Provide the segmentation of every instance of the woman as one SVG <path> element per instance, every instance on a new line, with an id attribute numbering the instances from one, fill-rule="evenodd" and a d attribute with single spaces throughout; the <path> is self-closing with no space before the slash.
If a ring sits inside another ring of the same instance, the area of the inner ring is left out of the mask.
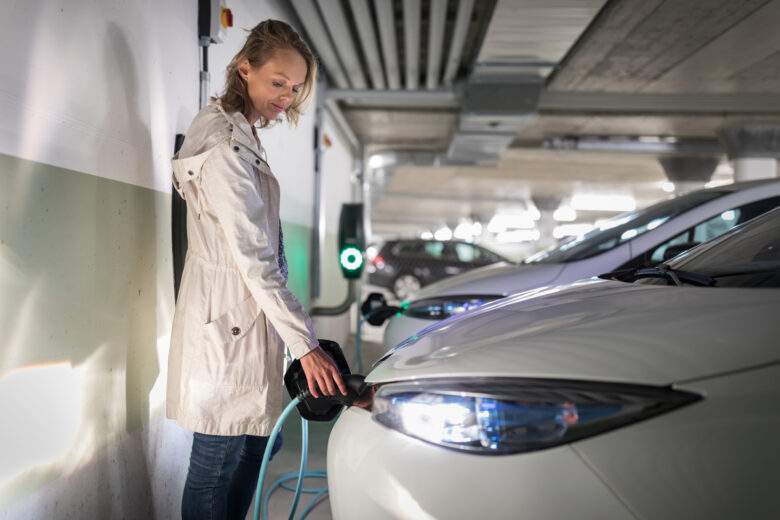
<path id="1" fill-rule="evenodd" d="M 251 500 L 268 436 L 282 409 L 283 390 L 282 373 L 285 348 L 301 362 L 313 396 L 347 391 L 334 363 L 319 347 L 310 318 L 286 285 L 287 270 L 279 216 L 279 185 L 269 167 L 256 131 L 283 116 L 292 124 L 297 122 L 302 105 L 312 91 L 317 65 L 311 50 L 289 25 L 269 19 L 256 26 L 227 68 L 225 94 L 211 101 L 196 117 L 173 164 L 175 187 L 188 203 L 188 250 L 174 318 L 169 359 L 166 415 L 194 433 L 190 464 L 182 501 L 182 518 L 244 519 Z"/>

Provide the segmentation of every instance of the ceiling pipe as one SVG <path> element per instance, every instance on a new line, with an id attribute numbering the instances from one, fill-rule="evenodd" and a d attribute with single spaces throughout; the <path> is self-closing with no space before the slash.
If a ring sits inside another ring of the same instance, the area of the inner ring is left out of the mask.
<path id="1" fill-rule="evenodd" d="M 318 0 L 320 8 L 320 12 L 326 24 L 339 56 L 345 68 L 349 80 L 354 88 L 361 89 L 367 89 L 367 84 L 363 69 L 354 47 L 354 43 L 351 37 L 351 33 L 341 3 L 328 0 Z"/>
<path id="2" fill-rule="evenodd" d="M 398 62 L 396 34 L 394 18 L 392 8 L 392 0 L 373 0 L 377 18 L 388 86 L 393 90 L 401 89 L 400 80 L 400 74 Z"/>
<path id="3" fill-rule="evenodd" d="M 385 90 L 386 86 L 377 44 L 377 41 L 368 3 L 368 0 L 350 0 L 350 4 L 357 28 L 368 67 L 373 88 L 379 90 Z"/>
<path id="4" fill-rule="evenodd" d="M 326 97 L 345 102 L 350 107 L 397 108 L 446 108 L 455 109 L 460 106 L 458 94 L 453 90 L 445 90 L 429 91 L 425 90 L 409 91 L 397 91 L 387 90 L 383 91 L 363 90 L 333 89 L 326 92 Z"/>
<path id="5" fill-rule="evenodd" d="M 718 139 L 698 138 L 677 138 L 669 136 L 556 136 L 544 139 L 542 144 L 545 149 L 628 153 L 686 155 L 722 155 L 724 151 Z"/>
<path id="6" fill-rule="evenodd" d="M 445 20 L 446 16 L 447 0 L 431 0 L 429 18 L 429 34 L 428 43 L 427 66 L 426 86 L 428 90 L 435 90 L 439 84 L 439 78 L 441 71 L 441 61 L 443 42 Z"/>
<path id="7" fill-rule="evenodd" d="M 461 0 L 458 5 L 458 8 L 452 40 L 451 40 L 443 82 L 445 86 L 451 86 L 460 65 L 462 53 L 473 8 L 474 0 Z"/>
<path id="8" fill-rule="evenodd" d="M 349 144 L 354 154 L 357 154 L 361 148 L 359 139 L 354 133 L 335 99 L 331 98 L 326 98 L 324 101 L 324 105 L 326 110 L 334 122 L 334 125 L 342 134 Z"/>
<path id="9" fill-rule="evenodd" d="M 345 75 L 320 16 L 312 0 L 292 0 L 292 4 L 305 29 L 307 34 L 313 45 L 317 49 L 317 53 L 328 74 L 338 88 L 350 88 L 351 86 Z"/>
<path id="10" fill-rule="evenodd" d="M 417 90 L 419 87 L 419 58 L 420 36 L 420 0 L 404 0 L 403 4 L 405 47 L 406 90 Z"/>

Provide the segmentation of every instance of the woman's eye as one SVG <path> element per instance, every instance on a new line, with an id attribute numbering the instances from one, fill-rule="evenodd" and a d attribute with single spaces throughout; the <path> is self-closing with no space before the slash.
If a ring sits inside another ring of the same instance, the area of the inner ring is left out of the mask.
<path id="1" fill-rule="evenodd" d="M 295 87 L 292 89 L 293 93 L 297 94 L 301 91 L 301 87 Z"/>
<path id="2" fill-rule="evenodd" d="M 280 82 L 278 82 L 274 81 L 273 84 L 274 87 L 279 88 L 283 87 L 284 85 Z"/>

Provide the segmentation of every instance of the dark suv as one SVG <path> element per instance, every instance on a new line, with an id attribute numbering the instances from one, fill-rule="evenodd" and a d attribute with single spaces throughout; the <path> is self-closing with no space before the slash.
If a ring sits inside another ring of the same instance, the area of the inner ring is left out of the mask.
<path id="1" fill-rule="evenodd" d="M 455 240 L 447 241 L 410 239 L 387 241 L 367 267 L 369 284 L 389 288 L 399 299 L 403 299 L 424 286 L 449 276 L 459 274 L 468 270 L 507 260 L 503 257 L 485 248 L 472 244 Z"/>

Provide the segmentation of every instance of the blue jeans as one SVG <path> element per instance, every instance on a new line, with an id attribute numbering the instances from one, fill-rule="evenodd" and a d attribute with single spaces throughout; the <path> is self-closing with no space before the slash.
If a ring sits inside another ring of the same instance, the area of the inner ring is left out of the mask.
<path id="1" fill-rule="evenodd" d="M 194 433 L 189 468 L 182 499 L 182 520 L 244 520 L 252 500 L 257 483 L 261 464 L 268 438 L 248 435 L 238 436 L 223 436 Z M 272 455 L 281 450 L 281 434 L 272 449 Z"/>

